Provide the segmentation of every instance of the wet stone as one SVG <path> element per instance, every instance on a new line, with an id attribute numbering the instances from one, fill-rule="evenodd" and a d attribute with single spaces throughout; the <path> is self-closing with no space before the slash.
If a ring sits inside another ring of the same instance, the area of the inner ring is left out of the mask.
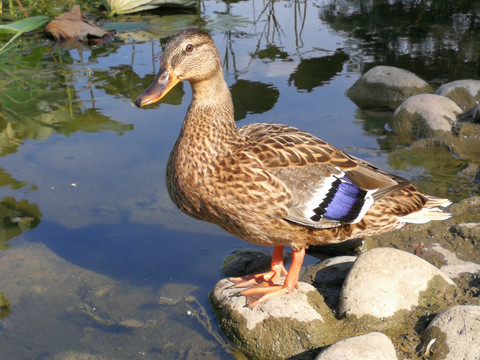
<path id="1" fill-rule="evenodd" d="M 469 239 L 477 241 L 480 241 L 480 223 L 478 222 L 472 223 L 474 222 L 469 222 L 471 223 L 461 223 L 455 224 L 455 225 L 452 230 L 459 234 L 461 236 L 465 239 Z"/>
<path id="2" fill-rule="evenodd" d="M 462 121 L 476 123 L 480 123 L 480 105 L 477 105 L 477 106 L 470 108 L 458 116 L 458 121 Z"/>
<path id="3" fill-rule="evenodd" d="M 307 267 L 301 277 L 299 288 L 290 294 L 272 298 L 253 308 L 246 307 L 246 298 L 239 293 L 244 289 L 233 288 L 233 283 L 226 279 L 219 281 L 210 295 L 210 300 L 221 328 L 228 339 L 249 359 L 282 359 L 292 357 L 310 359 L 342 359 L 347 358 L 364 359 L 392 359 L 401 358 L 399 348 L 392 349 L 392 343 L 406 345 L 409 353 L 424 355 L 428 344 L 421 351 L 420 331 L 428 325 L 428 321 L 438 312 L 455 304 L 459 290 L 443 272 L 420 257 L 404 251 L 390 248 L 375 248 L 364 253 L 358 257 L 338 256 Z M 445 256 L 445 266 L 454 265 L 462 266 L 476 264 Z M 465 232 L 472 226 L 460 223 Z M 366 338 L 361 337 L 366 332 L 370 332 Z M 452 225 L 445 224 L 445 229 L 449 229 Z M 314 287 L 302 281 L 312 283 Z M 371 344 L 366 346 L 361 343 Z"/>
<path id="4" fill-rule="evenodd" d="M 218 282 L 210 295 L 210 299 L 220 326 L 225 335 L 250 359 L 283 359 L 334 343 L 336 320 L 330 310 L 325 304 L 321 295 L 310 285 L 299 281 L 298 287 L 293 293 L 273 298 L 252 308 L 245 306 L 245 297 L 239 294 L 243 289 L 233 288 L 233 283 L 226 279 Z"/>
<path id="5" fill-rule="evenodd" d="M 480 140 L 480 123 L 464 122 L 458 122 L 453 129 L 453 136 L 454 134 L 453 145 L 454 151 L 460 156 L 468 159 L 472 159 L 477 165 L 480 158 L 480 148 L 479 144 Z"/>
<path id="6" fill-rule="evenodd" d="M 227 256 L 222 265 L 222 271 L 225 277 L 232 277 L 243 276 L 249 274 L 254 274 L 264 272 L 270 270 L 272 254 L 272 250 L 267 248 L 263 249 L 258 249 L 256 248 L 252 249 L 246 248 L 248 249 L 239 249 L 232 252 L 231 254 Z M 284 261 L 286 261 L 290 258 L 290 254 L 284 252 Z"/>
<path id="7" fill-rule="evenodd" d="M 356 256 L 339 256 L 322 261 L 317 264 L 308 266 L 300 278 L 300 280 L 313 285 L 323 296 L 327 305 L 336 311 L 339 298 L 342 286 L 347 275 L 356 260 Z"/>
<path id="8" fill-rule="evenodd" d="M 460 359 L 467 360 L 476 360 L 480 359 L 480 306 L 468 305 L 458 305 L 452 307 L 437 315 L 431 322 L 425 332 L 424 337 L 424 344 L 430 344 L 429 351 L 434 355 L 427 357 L 430 359 L 435 359 L 456 360 Z"/>
<path id="9" fill-rule="evenodd" d="M 426 82 L 413 73 L 403 69 L 389 66 L 376 66 L 365 73 L 351 88 L 347 90 L 346 95 L 359 107 L 365 109 L 379 109 L 386 108 L 394 110 L 404 101 L 409 97 L 418 94 L 429 93 L 433 93 L 433 88 Z"/>
<path id="10" fill-rule="evenodd" d="M 464 80 L 460 80 L 454 81 L 444 84 L 438 88 L 435 92 L 435 94 L 447 97 L 454 101 L 463 111 L 476 107 L 480 102 L 480 80 L 466 79 Z"/>
<path id="11" fill-rule="evenodd" d="M 98 355 L 96 355 L 84 352 L 70 351 L 66 351 L 68 352 L 63 352 L 54 355 L 53 360 L 105 360 L 108 358 Z"/>
<path id="12" fill-rule="evenodd" d="M 385 335 L 379 332 L 374 332 L 367 334 L 353 337 L 339 341 L 326 349 L 315 360 L 335 360 L 344 359 L 367 360 L 396 360 L 397 358 L 394 346 L 391 340 Z"/>
<path id="13" fill-rule="evenodd" d="M 410 310 L 421 303 L 422 293 L 432 286 L 438 287 L 435 291 L 442 292 L 455 284 L 439 269 L 422 259 L 410 253 L 390 248 L 377 248 L 368 251 L 359 256 L 348 275 L 343 286 L 339 304 L 339 315 L 354 316 L 359 318 L 365 315 L 369 315 L 379 319 L 391 317 L 401 310 Z M 433 282 L 434 278 L 440 281 Z"/>
<path id="14" fill-rule="evenodd" d="M 443 255 L 445 260 L 446 264 L 441 266 L 440 269 L 442 271 L 448 276 L 452 279 L 458 278 L 462 274 L 469 273 L 474 274 L 480 271 L 480 264 L 468 261 L 465 261 L 458 258 L 455 253 L 437 244 L 432 246 L 432 250 Z M 459 224 L 454 228 L 468 228 L 470 224 Z"/>
<path id="15" fill-rule="evenodd" d="M 451 100 L 443 96 L 431 94 L 422 94 L 410 97 L 399 106 L 395 111 L 393 117 L 389 122 L 389 125 L 396 134 L 409 138 L 425 138 L 451 131 L 456 122 L 457 117 L 462 111 L 460 107 Z"/>

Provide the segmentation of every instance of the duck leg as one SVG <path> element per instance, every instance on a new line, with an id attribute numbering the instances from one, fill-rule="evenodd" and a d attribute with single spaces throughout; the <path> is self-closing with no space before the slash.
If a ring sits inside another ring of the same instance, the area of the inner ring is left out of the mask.
<path id="1" fill-rule="evenodd" d="M 283 265 L 283 246 L 274 247 L 274 253 L 272 259 L 271 271 L 252 276 L 237 278 L 231 278 L 230 281 L 236 283 L 235 287 L 250 287 L 240 293 L 247 297 L 247 306 L 253 307 L 266 300 L 272 297 L 290 293 L 297 287 L 298 280 L 305 254 L 305 249 L 292 252 L 292 263 L 290 269 L 287 273 Z M 279 284 L 281 274 L 287 275 L 283 284 Z"/>
<path id="2" fill-rule="evenodd" d="M 267 272 L 253 275 L 249 276 L 241 277 L 230 278 L 229 280 L 236 284 L 234 287 L 238 288 L 249 287 L 253 285 L 258 285 L 263 283 L 278 284 L 280 281 L 281 274 L 286 275 L 288 273 L 283 264 L 283 246 L 275 246 L 274 249 L 271 264 L 271 270 Z"/>

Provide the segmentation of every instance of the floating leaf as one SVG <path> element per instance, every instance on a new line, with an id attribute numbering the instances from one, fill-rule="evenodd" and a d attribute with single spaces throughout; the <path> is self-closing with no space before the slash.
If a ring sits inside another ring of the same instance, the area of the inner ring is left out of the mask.
<path id="1" fill-rule="evenodd" d="M 32 17 L 13 22 L 14 23 L 0 25 L 0 33 L 13 33 L 14 35 L 5 45 L 0 48 L 0 53 L 4 51 L 15 39 L 21 35 L 26 32 L 32 31 L 38 28 L 46 23 L 50 18 L 43 16 L 35 16 Z"/>
<path id="2" fill-rule="evenodd" d="M 56 39 L 62 41 L 66 41 L 74 39 L 82 41 L 88 38 L 89 42 L 93 39 L 100 39 L 97 41 L 93 41 L 96 43 L 108 40 L 112 38 L 115 31 L 113 30 L 106 30 L 85 19 L 78 4 L 71 11 L 63 14 L 50 21 L 44 29 Z"/>

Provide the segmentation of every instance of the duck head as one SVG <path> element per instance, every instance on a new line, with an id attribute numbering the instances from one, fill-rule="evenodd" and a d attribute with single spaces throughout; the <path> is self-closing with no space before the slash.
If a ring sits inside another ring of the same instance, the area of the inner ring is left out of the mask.
<path id="1" fill-rule="evenodd" d="M 177 84 L 181 81 L 189 81 L 192 85 L 213 78 L 217 72 L 222 71 L 220 57 L 212 39 L 206 32 L 196 29 L 187 29 L 179 32 L 169 39 L 166 45 L 163 57 L 161 63 L 161 68 L 152 84 L 135 100 L 135 105 L 140 107 L 157 102 L 161 99 Z"/>

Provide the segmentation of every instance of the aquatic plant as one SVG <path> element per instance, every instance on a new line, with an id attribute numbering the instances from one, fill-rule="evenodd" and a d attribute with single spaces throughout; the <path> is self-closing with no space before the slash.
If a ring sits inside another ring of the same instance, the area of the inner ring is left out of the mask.
<path id="1" fill-rule="evenodd" d="M 13 41 L 24 33 L 34 30 L 42 26 L 49 21 L 49 18 L 45 16 L 35 16 L 13 22 L 8 24 L 0 25 L 0 33 L 13 34 L 9 41 L 0 48 L 0 53 L 4 52 L 12 43 Z"/>

